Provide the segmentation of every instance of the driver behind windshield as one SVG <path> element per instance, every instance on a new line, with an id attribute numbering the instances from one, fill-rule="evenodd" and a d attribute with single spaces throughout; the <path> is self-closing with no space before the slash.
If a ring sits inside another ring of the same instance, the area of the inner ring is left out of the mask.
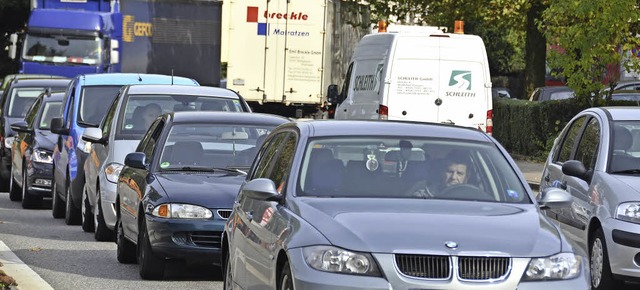
<path id="1" fill-rule="evenodd" d="M 428 182 L 429 176 L 426 180 L 420 181 L 413 186 L 408 192 L 415 196 L 436 196 L 446 188 L 455 185 L 468 184 L 471 168 L 469 160 L 465 154 L 457 150 L 447 153 L 447 155 L 442 162 L 435 160 L 432 162 L 438 162 L 441 169 L 439 172 L 435 172 L 440 177 L 434 182 L 430 183 Z M 435 174 L 432 171 L 428 174 Z"/>

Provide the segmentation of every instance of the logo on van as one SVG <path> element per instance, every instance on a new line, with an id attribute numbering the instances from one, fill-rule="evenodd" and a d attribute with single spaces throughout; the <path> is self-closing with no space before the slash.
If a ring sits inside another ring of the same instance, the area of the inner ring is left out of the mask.
<path id="1" fill-rule="evenodd" d="M 453 70 L 451 73 L 449 84 L 449 87 L 452 88 L 467 90 L 471 90 L 471 71 L 467 71 Z"/>
<path id="2" fill-rule="evenodd" d="M 135 39 L 135 37 L 152 37 L 152 23 L 146 22 L 136 22 L 134 16 L 130 15 L 123 15 L 123 40 L 126 42 L 133 42 Z"/>

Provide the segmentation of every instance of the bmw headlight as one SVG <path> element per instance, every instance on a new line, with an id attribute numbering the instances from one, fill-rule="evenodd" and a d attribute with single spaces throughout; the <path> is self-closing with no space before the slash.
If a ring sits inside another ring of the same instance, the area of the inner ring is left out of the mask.
<path id="1" fill-rule="evenodd" d="M 52 164 L 53 159 L 52 158 L 52 153 L 50 152 L 38 149 L 35 149 L 32 154 L 31 157 L 34 162 Z"/>
<path id="2" fill-rule="evenodd" d="M 105 169 L 105 174 L 108 181 L 113 183 L 117 183 L 119 175 L 123 167 L 123 165 L 118 163 L 110 163 Z"/>
<path id="3" fill-rule="evenodd" d="M 14 136 L 9 136 L 11 137 L 6 137 L 4 140 L 4 144 L 5 148 L 9 149 L 11 148 L 15 138 Z"/>
<path id="4" fill-rule="evenodd" d="M 640 202 L 629 202 L 618 205 L 616 212 L 616 219 L 640 224 Z"/>
<path id="5" fill-rule="evenodd" d="M 212 211 L 204 207 L 194 205 L 186 204 L 169 204 L 162 204 L 155 207 L 152 211 L 152 215 L 163 218 L 186 219 L 208 219 L 213 216 Z"/>
<path id="6" fill-rule="evenodd" d="M 303 249 L 303 254 L 308 265 L 317 270 L 331 272 L 349 274 L 355 274 L 373 276 L 380 276 L 381 274 L 375 261 L 371 255 L 367 253 L 352 252 L 339 248 L 331 246 L 311 246 Z"/>
<path id="7" fill-rule="evenodd" d="M 555 280 L 572 279 L 578 277 L 581 272 L 581 267 L 582 257 L 576 255 L 572 253 L 561 253 L 553 256 L 541 258 L 532 258 L 523 276 L 523 280 L 529 281 L 542 280 Z"/>

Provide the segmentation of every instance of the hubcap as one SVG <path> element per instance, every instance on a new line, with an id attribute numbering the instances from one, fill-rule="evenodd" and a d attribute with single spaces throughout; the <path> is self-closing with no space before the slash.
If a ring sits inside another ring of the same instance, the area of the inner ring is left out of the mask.
<path id="1" fill-rule="evenodd" d="M 592 247 L 590 263 L 591 265 L 591 278 L 593 287 L 598 287 L 600 284 L 602 276 L 603 266 L 604 261 L 603 260 L 603 248 L 601 240 L 598 238 L 596 238 L 593 243 Z"/>

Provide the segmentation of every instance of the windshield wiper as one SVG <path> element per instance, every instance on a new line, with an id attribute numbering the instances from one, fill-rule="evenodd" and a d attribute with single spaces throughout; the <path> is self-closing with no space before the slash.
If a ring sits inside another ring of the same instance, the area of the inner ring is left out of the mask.
<path id="1" fill-rule="evenodd" d="M 244 171 L 238 169 L 228 168 L 217 167 L 199 166 L 174 166 L 172 167 L 162 168 L 162 169 L 170 171 L 194 171 L 213 172 L 220 171 L 239 174 L 245 175 L 248 174 Z"/>
<path id="2" fill-rule="evenodd" d="M 611 172 L 614 174 L 640 174 L 640 169 L 626 169 L 628 170 L 623 170 Z"/>

